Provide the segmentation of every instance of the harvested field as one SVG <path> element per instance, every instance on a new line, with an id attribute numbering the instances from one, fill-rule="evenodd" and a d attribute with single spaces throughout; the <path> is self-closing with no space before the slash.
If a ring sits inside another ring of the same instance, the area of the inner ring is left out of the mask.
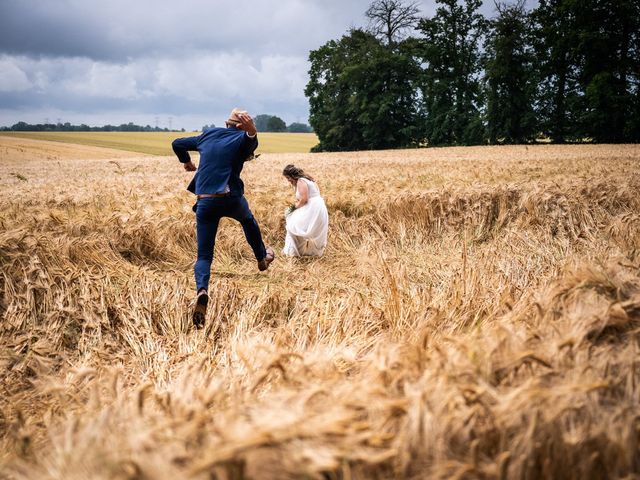
<path id="1" fill-rule="evenodd" d="M 476 147 L 331 154 L 265 154 L 244 168 L 247 196 L 267 242 L 278 252 L 283 246 L 283 211 L 293 194 L 279 174 L 286 163 L 299 164 L 318 179 L 330 213 L 329 245 L 324 259 L 277 259 L 267 272 L 259 273 L 238 224 L 221 222 L 212 275 L 212 299 L 204 331 L 190 329 L 195 239 L 191 196 L 184 189 L 190 178 L 173 157 L 133 157 L 127 152 L 0 139 L 0 363 L 0 479 L 175 479 L 552 478 L 589 479 L 640 478 L 640 147 L 627 145 Z"/>

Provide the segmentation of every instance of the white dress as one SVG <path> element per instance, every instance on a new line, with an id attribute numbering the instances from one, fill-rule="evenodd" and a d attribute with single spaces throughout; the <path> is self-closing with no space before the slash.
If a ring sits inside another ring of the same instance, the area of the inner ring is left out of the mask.
<path id="1" fill-rule="evenodd" d="M 296 209 L 286 217 L 286 236 L 283 254 L 290 256 L 319 256 L 323 255 L 327 242 L 328 226 L 328 214 L 326 206 L 320 194 L 317 184 L 307 179 L 301 178 L 308 186 L 308 200 L 306 204 Z M 301 197 L 296 187 L 296 200 Z"/>

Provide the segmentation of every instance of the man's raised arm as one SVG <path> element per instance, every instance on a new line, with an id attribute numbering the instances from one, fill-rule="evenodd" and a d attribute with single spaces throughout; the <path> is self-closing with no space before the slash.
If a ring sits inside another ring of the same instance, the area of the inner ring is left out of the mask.
<path id="1" fill-rule="evenodd" d="M 257 132 L 254 121 L 248 113 L 244 112 L 238 114 L 239 123 L 236 127 L 245 131 L 246 135 L 245 141 L 243 147 L 243 159 L 250 159 L 254 157 L 252 156 L 258 145 Z"/>

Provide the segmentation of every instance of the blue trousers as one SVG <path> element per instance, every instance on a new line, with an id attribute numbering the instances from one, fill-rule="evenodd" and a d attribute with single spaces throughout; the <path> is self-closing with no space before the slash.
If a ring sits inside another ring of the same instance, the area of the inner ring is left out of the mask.
<path id="1" fill-rule="evenodd" d="M 198 200 L 196 207 L 197 241 L 198 248 L 197 257 L 194 269 L 197 290 L 208 288 L 215 244 L 215 240 L 220 219 L 224 217 L 232 218 L 240 222 L 246 238 L 254 253 L 256 260 L 260 261 L 267 255 L 259 227 L 244 196 L 229 196 L 217 198 L 207 198 Z"/>

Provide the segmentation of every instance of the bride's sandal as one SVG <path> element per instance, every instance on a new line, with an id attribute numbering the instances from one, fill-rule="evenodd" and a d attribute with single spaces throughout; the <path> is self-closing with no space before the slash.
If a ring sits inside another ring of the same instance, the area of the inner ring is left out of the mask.
<path id="1" fill-rule="evenodd" d="M 260 271 L 265 271 L 273 261 L 275 258 L 275 254 L 272 248 L 267 246 L 266 251 L 266 255 L 262 260 L 258 261 L 258 267 Z"/>

